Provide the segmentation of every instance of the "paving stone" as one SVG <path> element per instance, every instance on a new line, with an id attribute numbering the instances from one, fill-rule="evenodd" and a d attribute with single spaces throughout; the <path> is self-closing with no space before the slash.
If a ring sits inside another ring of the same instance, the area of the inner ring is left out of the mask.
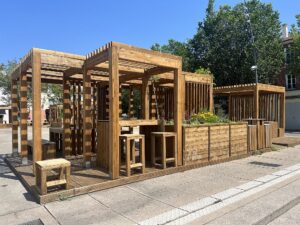
<path id="1" fill-rule="evenodd" d="M 61 224 L 68 225 L 75 225 L 73 224 L 80 225 L 93 224 L 106 225 L 112 225 L 119 224 L 121 225 L 134 224 L 134 222 L 114 212 L 110 209 L 104 206 L 94 199 L 88 195 L 83 195 L 63 201 L 59 201 L 46 204 L 45 206 L 51 213 Z"/>
<path id="2" fill-rule="evenodd" d="M 93 193 L 89 194 L 91 196 L 101 202 L 101 203 L 114 211 L 126 216 L 137 222 L 143 220 L 150 218 L 158 214 L 175 209 L 168 205 L 154 199 L 141 194 L 127 187 L 119 187 Z"/>

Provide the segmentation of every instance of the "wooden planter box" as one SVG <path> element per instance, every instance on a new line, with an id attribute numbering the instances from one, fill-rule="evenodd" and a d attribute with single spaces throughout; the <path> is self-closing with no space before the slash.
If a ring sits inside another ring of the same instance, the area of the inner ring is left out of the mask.
<path id="1" fill-rule="evenodd" d="M 228 158 L 232 156 L 237 156 L 247 154 L 247 123 L 241 123 L 219 124 L 206 124 L 194 126 L 189 126 L 183 127 L 183 147 L 184 165 L 187 165 L 195 163 L 199 163 L 224 159 Z"/>

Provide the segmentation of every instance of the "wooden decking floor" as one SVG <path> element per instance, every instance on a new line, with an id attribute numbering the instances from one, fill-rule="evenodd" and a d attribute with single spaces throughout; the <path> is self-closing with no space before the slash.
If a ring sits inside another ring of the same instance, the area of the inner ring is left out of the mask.
<path id="1" fill-rule="evenodd" d="M 21 165 L 21 157 L 9 157 L 5 158 L 5 161 L 20 180 L 28 191 L 35 197 L 38 203 L 43 204 L 58 200 L 63 200 L 67 198 L 92 192 L 106 189 L 139 181 L 170 174 L 209 165 L 233 160 L 249 156 L 246 153 L 245 155 L 233 156 L 229 158 L 217 160 L 174 167 L 169 167 L 165 169 L 155 168 L 147 166 L 144 174 L 138 173 L 134 173 L 129 177 L 125 176 L 125 171 L 123 171 L 121 166 L 121 174 L 119 178 L 114 180 L 110 180 L 109 174 L 100 169 L 95 168 L 87 169 L 83 169 L 78 162 L 70 160 L 72 164 L 71 173 L 71 187 L 67 190 L 61 190 L 55 189 L 49 192 L 45 195 L 40 195 L 36 189 L 35 178 L 33 174 L 32 164 L 29 161 L 29 165 Z"/>
<path id="2" fill-rule="evenodd" d="M 39 195 L 36 188 L 35 178 L 33 172 L 32 162 L 30 160 L 28 165 L 21 165 L 21 158 L 17 157 L 7 157 L 6 160 L 10 167 L 16 174 L 28 190 L 36 197 L 38 202 L 43 204 L 49 202 L 81 194 L 87 193 L 93 191 L 104 189 L 120 185 L 124 183 L 130 183 L 139 180 L 144 180 L 142 177 L 150 173 L 162 171 L 162 169 L 150 167 L 146 167 L 144 175 L 137 171 L 133 171 L 132 176 L 128 177 L 125 176 L 125 166 L 121 165 L 120 178 L 116 180 L 111 180 L 108 173 L 100 169 L 93 167 L 89 169 L 85 169 L 80 166 L 80 163 L 71 161 L 72 162 L 71 171 L 71 182 L 69 190 L 59 190 L 55 189 L 51 191 L 51 190 L 45 195 Z M 150 176 L 145 176 L 145 180 L 148 177 Z"/>

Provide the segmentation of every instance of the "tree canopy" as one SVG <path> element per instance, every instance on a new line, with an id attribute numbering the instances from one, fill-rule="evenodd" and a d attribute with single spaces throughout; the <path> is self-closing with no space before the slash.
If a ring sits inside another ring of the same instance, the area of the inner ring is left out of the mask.
<path id="1" fill-rule="evenodd" d="M 1 91 L 0 101 L 4 103 L 5 105 L 9 105 L 11 102 L 11 73 L 13 70 L 17 65 L 17 61 L 15 60 L 11 60 L 4 64 L 5 63 L 0 64 L 0 93 Z M 47 99 L 50 105 L 51 104 L 62 104 L 62 85 L 54 84 L 42 84 L 42 92 L 47 94 Z M 29 82 L 28 85 L 28 90 L 27 97 L 28 105 L 30 108 L 32 101 L 32 89 L 31 82 Z"/>
<path id="2" fill-rule="evenodd" d="M 12 61 L 8 61 L 7 64 L 0 64 L 0 90 L 2 94 L 0 97 L 0 102 L 1 100 L 4 104 L 9 105 L 11 101 L 11 94 L 10 96 L 11 90 L 11 81 L 10 74 L 16 66 L 17 65 L 17 61 L 15 60 L 10 60 Z"/>
<path id="3" fill-rule="evenodd" d="M 291 31 L 291 36 L 293 40 L 293 42 L 289 50 L 291 57 L 293 60 L 290 61 L 287 67 L 290 74 L 296 75 L 300 75 L 300 14 L 298 15 L 296 15 L 297 23 L 297 25 L 293 25 Z"/>
<path id="4" fill-rule="evenodd" d="M 183 68 L 194 73 L 199 68 L 209 69 L 215 77 L 215 81 L 218 85 L 222 85 L 255 82 L 255 74 L 251 69 L 252 66 L 257 65 L 259 82 L 273 82 L 273 80 L 279 73 L 284 61 L 284 55 L 281 37 L 281 26 L 278 12 L 273 10 L 272 5 L 263 3 L 258 0 L 253 0 L 238 4 L 233 7 L 226 5 L 221 6 L 215 12 L 214 5 L 214 0 L 209 0 L 205 19 L 198 24 L 198 29 L 196 33 L 191 39 L 186 42 L 182 43 L 171 39 L 168 44 L 162 46 L 155 44 L 152 49 L 179 55 L 183 57 Z"/>

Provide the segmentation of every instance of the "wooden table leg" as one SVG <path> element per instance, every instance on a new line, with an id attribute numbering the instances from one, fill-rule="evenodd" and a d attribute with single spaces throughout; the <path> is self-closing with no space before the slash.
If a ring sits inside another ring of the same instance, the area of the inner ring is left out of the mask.
<path id="1" fill-rule="evenodd" d="M 66 189 L 69 189 L 70 187 L 70 181 L 71 181 L 70 177 L 71 171 L 71 167 L 69 166 L 67 167 L 66 168 L 66 172 L 65 176 L 66 182 Z"/>
<path id="2" fill-rule="evenodd" d="M 174 162 L 174 166 L 177 167 L 177 136 L 174 136 L 174 149 L 173 147 L 174 151 L 174 153 L 173 151 L 175 161 Z"/>
<path id="3" fill-rule="evenodd" d="M 153 166 L 155 166 L 156 161 L 155 158 L 155 136 L 153 135 L 151 135 L 151 161 Z"/>
<path id="4" fill-rule="evenodd" d="M 140 156 L 142 164 L 142 169 L 141 169 L 142 171 L 140 172 L 145 173 L 145 141 L 144 137 L 140 139 Z"/>
<path id="5" fill-rule="evenodd" d="M 126 170 L 127 176 L 130 176 L 131 172 L 130 163 L 130 142 L 127 138 L 126 140 Z"/>
<path id="6" fill-rule="evenodd" d="M 162 136 L 162 146 L 161 157 L 163 169 L 166 169 L 166 137 L 164 136 Z"/>
<path id="7" fill-rule="evenodd" d="M 131 150 L 132 158 L 132 163 L 135 163 L 135 140 L 134 139 L 129 141 L 131 142 L 132 141 L 132 145 L 131 148 L 132 146 Z"/>
<path id="8" fill-rule="evenodd" d="M 41 194 L 43 195 L 47 194 L 47 183 L 46 185 L 47 179 L 47 170 L 41 170 L 40 173 L 41 173 L 40 176 L 41 177 L 40 186 Z"/>

